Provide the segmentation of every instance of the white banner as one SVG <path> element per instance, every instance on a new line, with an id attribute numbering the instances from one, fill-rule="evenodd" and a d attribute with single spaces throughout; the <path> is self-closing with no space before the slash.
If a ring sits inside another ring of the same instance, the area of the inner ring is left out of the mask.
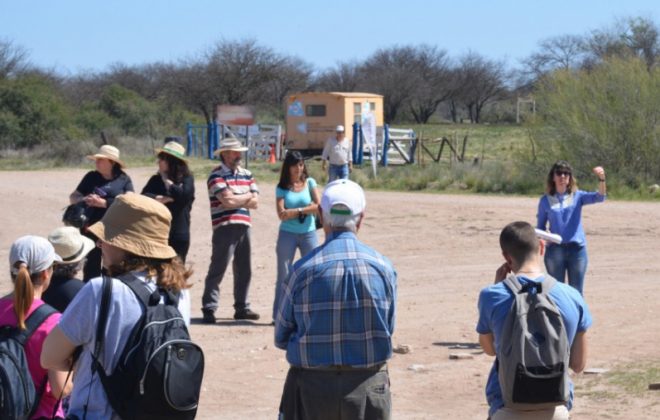
<path id="1" fill-rule="evenodd" d="M 373 174 L 375 179 L 377 172 L 377 162 L 378 158 L 377 154 L 376 133 L 376 125 L 375 116 L 370 107 L 369 102 L 365 102 L 362 106 L 361 126 L 364 140 L 370 152 Z"/>

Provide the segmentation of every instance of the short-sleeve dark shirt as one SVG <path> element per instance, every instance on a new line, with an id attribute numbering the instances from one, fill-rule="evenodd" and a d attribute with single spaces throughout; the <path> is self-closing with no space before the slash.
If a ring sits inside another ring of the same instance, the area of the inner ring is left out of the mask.
<path id="1" fill-rule="evenodd" d="M 88 224 L 92 224 L 100 220 L 117 196 L 134 190 L 131 179 L 126 173 L 122 172 L 117 176 L 111 180 L 107 180 L 97 171 L 89 171 L 83 178 L 76 188 L 77 191 L 84 196 L 86 196 L 95 192 L 107 201 L 107 208 L 89 207 L 86 212 L 88 219 Z"/>
<path id="2" fill-rule="evenodd" d="M 62 313 L 84 285 L 84 284 L 81 280 L 74 278 L 52 276 L 49 286 L 43 294 L 42 300 Z"/>
<path id="3" fill-rule="evenodd" d="M 143 189 L 142 194 L 153 198 L 159 195 L 167 197 L 171 197 L 174 201 L 164 204 L 170 211 L 172 218 L 169 238 L 173 240 L 182 240 L 186 241 L 190 240 L 190 217 L 192 206 L 194 199 L 194 179 L 192 175 L 184 176 L 181 182 L 173 184 L 168 191 L 160 175 L 156 174 L 151 177 Z"/>

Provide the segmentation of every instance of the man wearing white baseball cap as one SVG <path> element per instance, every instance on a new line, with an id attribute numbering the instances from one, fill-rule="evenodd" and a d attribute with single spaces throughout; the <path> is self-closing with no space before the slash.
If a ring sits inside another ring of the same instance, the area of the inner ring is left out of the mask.
<path id="1" fill-rule="evenodd" d="M 329 168 L 328 177 L 329 182 L 339 179 L 348 179 L 350 170 L 352 172 L 352 147 L 350 141 L 345 138 L 345 129 L 343 125 L 336 126 L 336 133 L 335 137 L 329 138 L 326 143 L 322 153 L 322 169 L 326 170 L 326 161 L 329 162 Z"/>
<path id="2" fill-rule="evenodd" d="M 321 201 L 321 217 L 326 237 L 326 242 L 295 263 L 285 284 L 282 299 L 275 321 L 275 346 L 285 350 L 290 367 L 284 386 L 280 407 L 280 415 L 284 418 L 313 418 L 390 419 L 391 404 L 387 360 L 391 357 L 396 303 L 397 274 L 388 259 L 358 240 L 356 236 L 364 218 L 366 202 L 362 187 L 349 180 L 337 180 L 326 185 Z"/>

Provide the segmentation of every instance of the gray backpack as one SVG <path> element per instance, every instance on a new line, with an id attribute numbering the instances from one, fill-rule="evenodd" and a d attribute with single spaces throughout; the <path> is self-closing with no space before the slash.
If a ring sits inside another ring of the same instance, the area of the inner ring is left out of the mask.
<path id="1" fill-rule="evenodd" d="M 551 407 L 567 403 L 569 399 L 569 366 L 570 348 L 566 330 L 559 310 L 548 294 L 557 281 L 547 274 L 542 283 L 529 282 L 523 287 L 515 275 L 510 275 L 503 282 L 514 293 L 514 301 L 505 322 L 500 341 L 500 351 L 497 355 L 499 381 L 505 406 L 514 409 L 522 409 Z"/>

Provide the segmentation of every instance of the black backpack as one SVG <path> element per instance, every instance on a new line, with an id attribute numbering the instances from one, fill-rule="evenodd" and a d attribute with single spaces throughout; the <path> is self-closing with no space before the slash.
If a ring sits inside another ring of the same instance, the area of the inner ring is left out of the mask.
<path id="1" fill-rule="evenodd" d="M 33 382 L 27 362 L 24 346 L 27 341 L 40 325 L 50 316 L 57 311 L 46 303 L 36 309 L 26 320 L 26 329 L 22 330 L 14 326 L 6 326 L 0 327 L 0 419 L 28 419 L 37 407 L 48 379 L 47 374 L 38 391 Z"/>
<path id="2" fill-rule="evenodd" d="M 63 215 L 62 220 L 66 225 L 75 227 L 81 229 L 86 225 L 88 221 L 87 212 L 88 206 L 82 201 L 77 203 L 71 204 L 67 206 Z"/>
<path id="3" fill-rule="evenodd" d="M 171 292 L 160 289 L 151 292 L 141 280 L 129 273 L 120 278 L 135 294 L 145 309 L 144 314 L 133 329 L 116 367 L 110 376 L 106 374 L 98 359 L 103 344 L 113 280 L 104 276 L 102 297 L 92 367 L 92 372 L 98 373 L 111 406 L 122 419 L 194 419 L 197 410 L 204 367 L 204 357 L 202 349 L 191 341 L 186 325 L 177 307 L 178 299 Z M 160 304 L 161 294 L 166 297 L 165 304 Z"/>

